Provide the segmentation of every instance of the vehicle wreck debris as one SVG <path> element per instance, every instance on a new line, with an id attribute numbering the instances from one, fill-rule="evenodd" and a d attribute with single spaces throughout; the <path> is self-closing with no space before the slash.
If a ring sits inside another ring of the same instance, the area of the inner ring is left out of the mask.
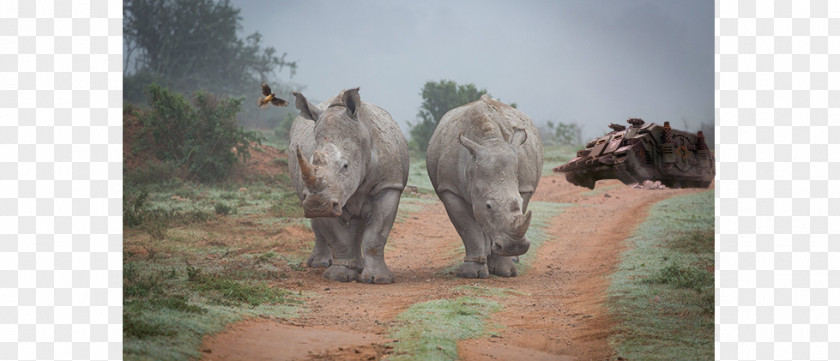
<path id="1" fill-rule="evenodd" d="M 658 181 L 669 188 L 708 187 L 714 179 L 715 172 L 714 157 L 709 149 L 702 131 L 694 133 L 673 129 L 667 121 L 661 126 L 654 123 L 645 123 L 642 119 L 632 118 L 627 120 L 631 127 L 610 123 L 612 131 L 601 137 L 592 140 L 568 162 L 552 169 L 556 172 L 564 173 L 569 183 L 593 189 L 596 181 L 602 179 L 618 179 L 626 184 L 642 184 L 646 181 Z"/>

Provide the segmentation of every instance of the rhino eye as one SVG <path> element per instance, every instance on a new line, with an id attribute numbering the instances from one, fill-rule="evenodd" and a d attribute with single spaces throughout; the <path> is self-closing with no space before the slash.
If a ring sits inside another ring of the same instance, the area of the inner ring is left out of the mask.
<path id="1" fill-rule="evenodd" d="M 486 208 L 489 209 L 487 210 L 492 209 L 492 207 L 490 203 L 488 202 L 486 205 Z"/>
<path id="2" fill-rule="evenodd" d="M 346 170 L 347 168 L 348 170 L 349 164 L 349 163 L 345 161 L 345 162 L 342 163 L 342 168 Z"/>

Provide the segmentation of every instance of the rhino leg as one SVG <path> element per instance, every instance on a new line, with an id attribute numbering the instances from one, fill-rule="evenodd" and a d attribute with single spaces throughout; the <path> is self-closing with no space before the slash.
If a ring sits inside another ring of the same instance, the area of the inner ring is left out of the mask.
<path id="1" fill-rule="evenodd" d="M 488 258 L 488 263 L 487 265 L 490 273 L 498 276 L 505 277 L 513 277 L 517 276 L 517 271 L 515 266 L 513 262 L 514 257 L 506 256 L 502 256 L 491 254 Z"/>
<path id="2" fill-rule="evenodd" d="M 323 277 L 326 279 L 343 282 L 349 282 L 357 280 L 360 269 L 361 271 L 360 252 L 358 246 L 355 242 L 360 223 L 358 220 L 352 220 L 346 224 L 337 218 L 313 218 L 312 223 L 313 229 L 318 228 L 322 232 L 332 254 L 333 258 L 331 266 L 324 272 Z"/>
<path id="3" fill-rule="evenodd" d="M 307 266 L 315 268 L 328 268 L 332 263 L 332 256 L 324 236 L 319 228 L 313 228 L 315 235 L 315 246 L 307 261 Z"/>
<path id="4" fill-rule="evenodd" d="M 439 195 L 445 206 L 448 215 L 450 219 L 464 243 L 466 256 L 465 261 L 461 264 L 456 272 L 456 276 L 464 278 L 485 278 L 489 277 L 488 268 L 486 262 L 487 250 L 484 234 L 479 225 L 474 219 L 472 209 L 462 198 L 451 192 L 446 191 Z"/>
<path id="5" fill-rule="evenodd" d="M 384 248 L 397 213 L 401 191 L 394 189 L 385 189 L 378 194 L 375 201 L 362 236 L 361 245 L 364 255 L 364 266 L 359 281 L 366 283 L 386 284 L 394 282 L 394 276 L 387 266 L 384 260 Z"/>

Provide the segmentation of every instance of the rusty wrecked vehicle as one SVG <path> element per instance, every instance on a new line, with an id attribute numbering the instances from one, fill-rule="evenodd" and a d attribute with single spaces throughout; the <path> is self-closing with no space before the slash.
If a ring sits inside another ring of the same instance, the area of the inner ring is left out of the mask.
<path id="1" fill-rule="evenodd" d="M 563 173 L 569 183 L 593 189 L 596 181 L 602 179 L 618 179 L 626 184 L 642 183 L 646 180 L 658 181 L 671 188 L 697 187 L 702 188 L 708 187 L 714 179 L 715 167 L 713 155 L 709 149 L 702 132 L 693 133 L 672 129 L 667 121 L 662 125 L 651 123 L 646 124 L 642 119 L 632 118 L 627 120 L 629 127 L 617 124 L 608 124 L 612 131 L 589 142 L 584 149 L 577 152 L 577 156 L 565 164 L 555 167 L 553 171 Z"/>

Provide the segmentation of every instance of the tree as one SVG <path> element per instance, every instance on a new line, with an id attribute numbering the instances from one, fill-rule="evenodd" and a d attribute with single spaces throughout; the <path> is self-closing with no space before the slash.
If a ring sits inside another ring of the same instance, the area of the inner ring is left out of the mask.
<path id="1" fill-rule="evenodd" d="M 547 127 L 540 127 L 539 129 L 541 138 L 545 144 L 553 144 L 579 146 L 583 144 L 581 127 L 576 123 L 567 123 L 559 122 L 556 124 L 550 120 L 546 122 Z"/>
<path id="2" fill-rule="evenodd" d="M 276 73 L 287 67 L 292 77 L 297 66 L 296 62 L 287 62 L 285 53 L 279 56 L 274 47 L 261 47 L 262 36 L 257 32 L 240 39 L 236 32 L 241 29 L 239 11 L 228 0 L 123 0 L 125 55 L 125 99 L 139 103 L 145 98 L 143 91 L 153 82 L 166 85 L 175 91 L 188 94 L 201 89 L 222 95 L 235 96 L 253 95 L 262 81 L 269 79 Z M 130 63 L 134 65 L 133 72 L 129 68 Z M 277 83 L 273 87 L 280 88 Z"/>
<path id="3" fill-rule="evenodd" d="M 240 110 L 243 98 L 221 98 L 203 91 L 195 91 L 192 106 L 181 94 L 173 92 L 153 83 L 148 89 L 150 110 L 141 114 L 140 118 L 144 125 L 144 131 L 151 136 L 153 143 L 144 145 L 153 149 L 157 158 L 163 161 L 170 161 L 185 169 L 190 177 L 200 181 L 213 181 L 225 178 L 240 158 L 244 162 L 248 159 L 253 142 L 261 143 L 262 137 L 259 133 L 245 130 L 237 124 L 236 115 Z"/>
<path id="4" fill-rule="evenodd" d="M 565 145 L 581 145 L 582 141 L 581 128 L 577 123 L 566 123 L 558 122 L 555 128 L 555 137 L 560 144 Z"/>
<path id="5" fill-rule="evenodd" d="M 425 152 L 428 146 L 429 141 L 437 125 L 444 114 L 450 110 L 465 104 L 478 100 L 483 94 L 487 94 L 486 89 L 478 90 L 474 84 L 459 85 L 450 80 L 442 80 L 438 82 L 430 81 L 426 82 L 421 92 L 423 102 L 418 113 L 419 122 L 415 124 L 410 124 L 411 128 L 410 133 L 412 146 L 416 147 L 421 151 Z"/>

